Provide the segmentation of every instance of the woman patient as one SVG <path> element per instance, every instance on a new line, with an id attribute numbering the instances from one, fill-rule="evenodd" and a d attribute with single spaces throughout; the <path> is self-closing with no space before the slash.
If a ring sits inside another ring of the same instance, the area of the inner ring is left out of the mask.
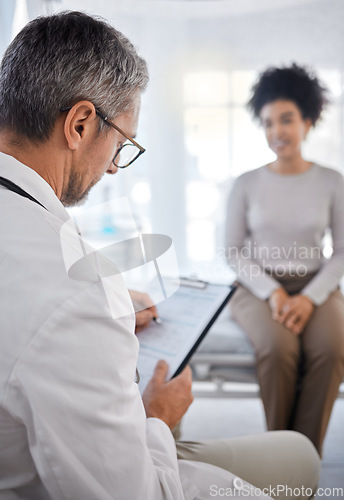
<path id="1" fill-rule="evenodd" d="M 265 71 L 254 86 L 249 108 L 264 130 L 269 147 L 276 155 L 275 161 L 240 176 L 235 182 L 229 198 L 226 231 L 226 250 L 229 264 L 236 271 L 240 285 L 231 302 L 233 316 L 245 331 L 254 347 L 259 385 L 269 430 L 292 429 L 308 436 L 320 453 L 333 405 L 344 374 L 344 298 L 339 289 L 339 283 L 344 271 L 344 179 L 338 172 L 307 160 L 302 155 L 301 146 L 312 126 L 316 125 L 327 102 L 327 91 L 314 74 L 294 64 L 290 67 L 270 68 Z M 329 259 L 323 257 L 323 237 L 329 230 L 332 236 L 333 253 Z"/>

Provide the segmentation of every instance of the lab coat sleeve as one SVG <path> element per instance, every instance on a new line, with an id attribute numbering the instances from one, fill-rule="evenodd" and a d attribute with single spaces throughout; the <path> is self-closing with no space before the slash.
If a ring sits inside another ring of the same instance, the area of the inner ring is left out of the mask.
<path id="1" fill-rule="evenodd" d="M 138 343 L 133 331 L 133 316 L 114 320 L 111 315 L 101 283 L 93 283 L 62 304 L 44 323 L 18 361 L 12 373 L 6 400 L 6 404 L 13 416 L 23 422 L 27 430 L 30 449 L 38 473 L 49 493 L 53 499 L 116 500 L 168 499 L 175 500 L 184 498 L 179 473 L 174 441 L 168 426 L 159 419 L 147 419 L 135 379 Z"/>

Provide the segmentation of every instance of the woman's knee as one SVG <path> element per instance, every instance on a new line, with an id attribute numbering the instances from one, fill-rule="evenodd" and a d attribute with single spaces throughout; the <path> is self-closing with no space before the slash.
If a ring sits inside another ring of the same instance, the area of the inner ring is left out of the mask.
<path id="1" fill-rule="evenodd" d="M 320 366 L 328 366 L 335 370 L 340 369 L 344 374 L 344 331 L 337 335 L 333 334 L 327 334 L 329 333 L 324 331 L 322 337 L 318 342 L 315 334 L 313 342 L 309 341 L 304 345 L 305 358 L 308 365 L 316 363 Z"/>
<path id="2" fill-rule="evenodd" d="M 260 349 L 256 351 L 257 364 L 266 364 L 270 365 L 272 369 L 280 370 L 291 369 L 297 369 L 300 358 L 300 346 L 299 341 L 291 332 L 282 330 L 280 332 L 277 328 L 273 335 L 266 335 L 265 341 L 262 344 Z"/>

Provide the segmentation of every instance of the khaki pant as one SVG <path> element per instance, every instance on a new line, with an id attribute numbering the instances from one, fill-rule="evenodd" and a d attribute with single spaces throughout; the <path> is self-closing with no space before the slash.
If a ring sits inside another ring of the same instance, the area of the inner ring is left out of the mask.
<path id="1" fill-rule="evenodd" d="M 320 459 L 312 443 L 304 436 L 295 432 L 281 431 L 228 439 L 220 439 L 201 442 L 176 442 L 178 459 L 206 462 L 225 469 L 264 491 L 270 496 L 279 500 L 288 499 L 300 499 L 311 498 L 310 490 L 315 493 L 320 471 Z M 280 487 L 278 494 L 276 489 Z"/>
<path id="2" fill-rule="evenodd" d="M 332 408 L 338 393 L 338 389 L 344 374 L 344 298 L 339 290 L 334 291 L 322 305 L 316 307 L 308 324 L 300 336 L 295 336 L 283 325 L 278 323 L 271 318 L 271 311 L 267 301 L 262 301 L 240 285 L 231 300 L 232 316 L 247 334 L 255 350 L 257 373 L 268 429 L 273 430 L 289 429 L 303 433 L 313 442 L 320 454 Z M 307 276 L 302 278 L 279 280 L 284 288 L 290 293 L 298 293 L 313 276 Z"/>

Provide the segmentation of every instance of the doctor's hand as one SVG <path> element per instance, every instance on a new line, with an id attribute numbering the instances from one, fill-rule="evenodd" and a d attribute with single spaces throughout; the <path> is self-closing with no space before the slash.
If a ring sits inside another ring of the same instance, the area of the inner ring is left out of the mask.
<path id="1" fill-rule="evenodd" d="M 288 329 L 292 331 L 294 335 L 299 335 L 303 331 L 310 319 L 315 307 L 311 300 L 306 296 L 301 294 L 297 294 L 289 298 L 287 302 L 284 307 L 284 311 L 282 317 L 282 321 Z"/>
<path id="2" fill-rule="evenodd" d="M 168 370 L 168 365 L 165 361 L 160 360 L 157 365 L 154 373 L 144 392 L 142 397 L 147 417 L 153 417 L 161 419 L 169 426 L 171 430 L 178 424 L 192 402 L 193 398 L 191 391 L 192 382 L 191 369 L 187 366 L 179 375 L 167 382 L 165 380 Z"/>
<path id="3" fill-rule="evenodd" d="M 132 290 L 128 290 L 130 295 L 133 303 L 136 318 L 135 333 L 139 332 L 148 326 L 152 319 L 158 316 L 156 307 L 153 303 L 148 294 L 147 294 Z"/>

